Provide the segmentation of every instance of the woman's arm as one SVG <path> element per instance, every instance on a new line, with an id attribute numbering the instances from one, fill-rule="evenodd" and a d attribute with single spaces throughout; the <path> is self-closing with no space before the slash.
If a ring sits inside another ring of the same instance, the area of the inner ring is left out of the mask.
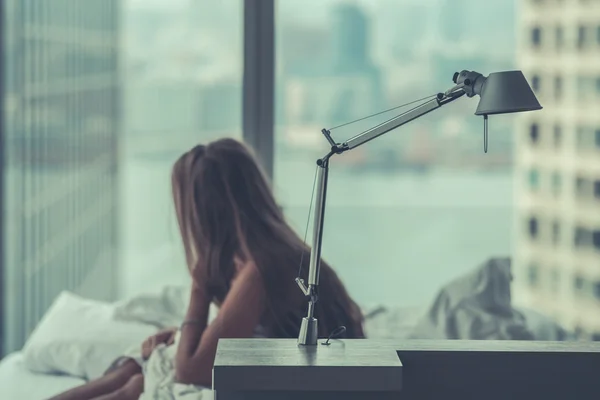
<path id="1" fill-rule="evenodd" d="M 265 305 L 265 292 L 261 275 L 254 263 L 247 263 L 236 276 L 215 320 L 207 327 L 200 324 L 186 324 L 182 329 L 175 365 L 176 381 L 182 383 L 200 385 L 210 387 L 212 383 L 212 371 L 217 345 L 219 338 L 247 338 L 252 337 L 263 313 Z"/>
<path id="2" fill-rule="evenodd" d="M 199 346 L 201 337 L 206 328 L 208 322 L 211 299 L 207 294 L 206 289 L 194 280 L 189 304 L 185 319 L 188 323 L 181 327 L 181 334 L 178 343 L 175 362 L 176 374 L 179 365 L 183 365 L 185 361 L 189 358 L 189 354 L 193 354 Z"/>

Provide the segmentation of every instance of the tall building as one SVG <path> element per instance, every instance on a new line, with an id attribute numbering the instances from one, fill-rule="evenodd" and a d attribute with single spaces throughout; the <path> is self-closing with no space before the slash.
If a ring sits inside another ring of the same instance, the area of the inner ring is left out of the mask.
<path id="1" fill-rule="evenodd" d="M 533 308 L 555 318 L 566 327 L 580 334 L 582 338 L 600 340 L 600 112 L 600 3 L 580 0 L 544 1 L 520 0 L 518 34 L 518 64 L 526 75 L 545 109 L 541 112 L 518 114 L 516 130 L 516 172 L 518 211 L 516 220 L 517 242 L 514 270 L 514 295 L 516 303 Z"/>
<path id="2" fill-rule="evenodd" d="M 4 50 L 0 55 L 4 72 L 0 88 L 4 106 L 0 135 L 3 139 L 1 172 L 4 179 L 2 203 L 0 271 L 2 306 L 0 317 L 0 342 L 5 353 L 19 348 L 61 290 L 68 290 L 98 299 L 112 299 L 116 293 L 117 243 L 117 143 L 119 132 L 119 0 L 56 0 L 49 2 L 33 0 L 6 0 L 1 3 L 3 18 L 1 26 Z"/>

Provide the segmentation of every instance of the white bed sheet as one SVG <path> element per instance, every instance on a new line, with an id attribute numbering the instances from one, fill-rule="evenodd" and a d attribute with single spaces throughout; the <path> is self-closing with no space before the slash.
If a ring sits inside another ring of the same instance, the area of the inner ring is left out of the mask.
<path id="1" fill-rule="evenodd" d="M 75 377 L 32 373 L 26 368 L 23 362 L 23 357 L 20 351 L 9 355 L 0 362 L 0 400 L 45 400 L 55 395 L 82 384 L 84 381 Z"/>

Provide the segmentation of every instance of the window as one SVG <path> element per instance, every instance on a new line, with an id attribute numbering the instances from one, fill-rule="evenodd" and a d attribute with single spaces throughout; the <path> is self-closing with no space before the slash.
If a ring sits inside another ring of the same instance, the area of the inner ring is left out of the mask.
<path id="1" fill-rule="evenodd" d="M 584 290 L 586 285 L 585 279 L 581 276 L 580 275 L 576 275 L 574 279 L 574 287 L 577 292 L 580 292 Z"/>
<path id="2" fill-rule="evenodd" d="M 559 292 L 560 288 L 561 276 L 560 269 L 556 268 L 555 267 L 552 271 L 551 278 L 551 285 L 550 283 L 551 291 L 555 294 Z"/>
<path id="3" fill-rule="evenodd" d="M 593 231 L 592 236 L 592 243 L 594 248 L 598 250 L 600 250 L 600 229 L 598 230 Z"/>
<path id="4" fill-rule="evenodd" d="M 536 217 L 531 217 L 529 220 L 528 225 L 528 229 L 529 235 L 532 239 L 536 239 L 538 237 L 539 231 L 538 221 Z"/>
<path id="5" fill-rule="evenodd" d="M 600 44 L 600 27 L 599 25 L 596 29 L 596 41 L 599 46 Z"/>
<path id="6" fill-rule="evenodd" d="M 331 159 L 322 254 L 336 269 L 358 302 L 388 301 L 392 304 L 409 304 L 414 301 L 427 302 L 458 270 L 441 272 L 434 265 L 447 263 L 425 249 L 416 232 L 403 231 L 408 218 L 439 233 L 448 228 L 451 238 L 437 250 L 468 270 L 471 263 L 466 253 L 457 252 L 455 246 L 468 246 L 468 238 L 484 234 L 483 221 L 488 221 L 487 232 L 492 224 L 498 229 L 498 240 L 484 239 L 482 251 L 509 254 L 513 235 L 512 183 L 514 179 L 512 165 L 514 138 L 508 134 L 497 140 L 494 157 L 482 156 L 481 145 L 474 149 L 467 132 L 480 131 L 480 119 L 473 120 L 472 111 L 456 112 L 440 109 L 405 126 Z M 382 9 L 382 2 L 325 0 L 314 2 L 283 0 L 277 3 L 277 63 L 280 67 L 276 90 L 275 186 L 277 195 L 296 231 L 303 236 L 306 228 L 316 159 L 323 157 L 328 145 L 320 131 L 420 98 L 425 87 L 437 91 L 450 85 L 454 69 L 464 69 L 465 58 L 434 49 L 425 62 L 433 68 L 423 81 L 407 75 L 404 68 L 421 70 L 424 65 L 419 55 L 425 44 L 419 40 L 389 40 L 390 36 L 426 37 L 430 32 L 423 21 L 429 21 L 439 28 L 444 40 L 469 41 L 474 33 L 470 25 L 438 20 L 439 16 L 458 11 L 455 4 L 445 2 L 442 10 L 423 6 L 419 3 L 391 2 Z M 390 262 L 421 266 L 419 278 L 426 281 L 417 291 L 404 271 L 396 270 L 396 284 L 387 279 L 376 291 L 363 285 L 367 277 L 359 266 L 368 260 L 378 273 L 388 274 Z M 402 109 L 331 130 L 332 138 L 342 142 L 398 114 Z M 478 176 L 487 187 L 460 192 L 455 189 L 467 183 L 467 176 Z M 483 71 L 494 67 L 485 58 L 476 57 L 468 62 Z M 381 252 L 385 231 L 402 241 Z M 489 29 L 494 32 L 511 32 L 504 22 Z M 387 20 L 392 9 L 400 14 L 403 22 Z M 501 58 L 512 66 L 513 57 L 510 52 Z M 486 42 L 505 41 L 493 33 Z M 507 133 L 512 132 L 512 119 L 505 127 Z M 449 199 L 440 185 L 447 185 Z M 494 142 L 490 136 L 490 156 Z M 526 179 L 524 170 L 520 175 L 522 182 Z M 349 250 L 335 251 L 339 245 Z M 423 184 L 433 182 L 429 189 Z"/>
<path id="7" fill-rule="evenodd" d="M 586 44 L 586 34 L 587 30 L 585 26 L 579 26 L 578 28 L 577 41 L 577 47 L 580 49 L 584 48 Z"/>
<path id="8" fill-rule="evenodd" d="M 552 225 L 552 241 L 554 245 L 558 245 L 560 241 L 560 224 L 558 221 L 554 221 Z"/>
<path id="9" fill-rule="evenodd" d="M 585 196 L 587 192 L 588 184 L 588 180 L 584 178 L 580 177 L 577 177 L 575 186 L 576 190 L 576 195 L 579 197 L 585 197 Z"/>
<path id="10" fill-rule="evenodd" d="M 531 31 L 531 39 L 533 47 L 537 48 L 540 47 L 541 41 L 541 28 L 539 27 L 534 27 Z"/>
<path id="11" fill-rule="evenodd" d="M 561 76 L 556 76 L 554 79 L 554 95 L 556 99 L 560 99 L 562 98 L 563 90 L 563 81 Z"/>
<path id="12" fill-rule="evenodd" d="M 534 75 L 532 78 L 531 82 L 531 86 L 534 92 L 539 92 L 540 90 L 540 78 L 538 75 Z"/>
<path id="13" fill-rule="evenodd" d="M 575 248 L 583 248 L 588 247 L 591 243 L 592 236 L 592 232 L 589 229 L 581 227 L 576 227 L 575 230 L 574 240 L 574 244 Z"/>
<path id="14" fill-rule="evenodd" d="M 2 68 L 10 77 L 0 89 L 4 107 L 16 96 L 19 105 L 18 116 L 2 134 L 17 150 L 5 149 L 7 188 L 3 201 L 14 214 L 9 216 L 3 263 L 18 273 L 38 274 L 28 281 L 21 275 L 11 291 L 24 291 L 20 300 L 51 304 L 57 288 L 75 290 L 88 273 L 94 264 L 113 265 L 117 247 L 122 256 L 126 280 L 119 282 L 124 291 L 187 277 L 184 267 L 171 269 L 163 275 L 146 272 L 150 260 L 180 266 L 184 265 L 169 193 L 170 168 L 175 158 L 194 144 L 225 136 L 242 137 L 242 101 L 250 91 L 242 82 L 243 68 L 261 55 L 244 44 L 243 5 L 258 1 L 243 2 L 110 0 L 76 3 L 69 9 L 32 0 L 6 0 L 20 15 L 9 14 L 2 26 Z M 490 154 L 483 155 L 473 132 L 480 132 L 480 121 L 470 114 L 477 101 L 465 98 L 355 150 L 332 159 L 323 256 L 334 266 L 359 304 L 378 302 L 394 305 L 427 304 L 441 287 L 495 254 L 529 257 L 530 238 L 552 238 L 554 234 L 546 219 L 521 214 L 523 208 L 535 216 L 546 215 L 544 196 L 536 196 L 536 205 L 513 191 L 515 180 L 525 181 L 531 165 L 545 168 L 528 176 L 533 187 L 547 188 L 546 171 L 553 172 L 552 187 L 559 194 L 563 176 L 565 197 L 551 203 L 551 217 L 560 217 L 561 244 L 572 245 L 573 215 L 571 166 L 575 164 L 571 152 L 572 120 L 564 121 L 561 155 L 527 151 L 532 142 L 552 146 L 551 127 L 559 117 L 549 103 L 542 111 L 516 118 L 498 117 L 491 126 Z M 500 69 L 518 69 L 522 61 L 514 56 L 515 43 L 551 47 L 554 22 L 533 34 L 513 2 L 437 2 L 435 8 L 418 1 L 403 2 L 279 0 L 277 10 L 275 106 L 265 106 L 276 115 L 275 137 L 267 133 L 254 143 L 274 141 L 274 149 L 265 150 L 274 161 L 274 188 L 297 233 L 304 233 L 316 157 L 322 157 L 328 146 L 319 131 L 449 88 L 454 69 L 467 68 L 487 73 Z M 576 76 L 554 75 L 562 65 L 556 57 L 544 57 L 544 67 L 530 80 L 536 93 L 560 96 L 565 110 L 576 110 L 581 121 L 593 121 L 594 107 L 577 107 L 576 96 L 570 96 Z M 45 309 L 23 302 L 22 315 L 8 321 L 22 331 L 9 348 L 18 348 Z M 395 115 L 396 111 L 331 131 L 340 142 Z M 22 259 L 39 253 L 56 236 L 66 249 L 57 259 L 35 258 L 35 268 L 28 268 Z M 564 266 L 579 265 L 589 261 L 575 251 L 565 256 Z M 110 298 L 117 286 L 107 279 L 97 289 Z M 519 279 L 527 280 L 527 262 L 515 261 Z M 557 47 L 564 40 L 574 41 L 565 27 L 557 31 Z M 552 305 L 537 304 L 537 311 L 553 316 Z M 595 75 L 582 82 L 593 93 Z M 34 290 L 49 280 L 53 290 Z M 544 12 L 557 5 L 556 1 L 545 1 Z M 588 243 L 598 243 L 591 230 Z M 580 171 L 593 171 L 592 166 L 582 165 Z M 244 110 L 244 120 L 256 114 Z"/>
<path id="15" fill-rule="evenodd" d="M 528 172 L 528 177 L 529 185 L 532 190 L 536 191 L 539 189 L 540 185 L 540 179 L 539 172 L 537 169 L 533 168 Z"/>
<path id="16" fill-rule="evenodd" d="M 577 78 L 577 93 L 580 98 L 579 100 L 584 100 L 589 99 L 591 93 L 593 92 L 592 85 L 588 76 L 579 75 Z"/>
<path id="17" fill-rule="evenodd" d="M 117 0 L 108 0 L 101 2 L 44 3 L 7 1 L 1 3 L 0 44 L 0 135 L 3 139 L 0 145 L 1 204 L 0 248 L 0 303 L 4 306 L 0 312 L 0 353 L 20 349 L 58 294 L 65 290 L 105 299 L 114 299 L 115 293 L 118 256 L 116 249 L 119 224 L 117 209 L 120 189 L 117 167 L 119 162 L 116 151 L 121 137 L 114 100 L 118 98 L 119 71 L 117 50 L 119 42 L 115 21 L 118 5 Z M 10 99 L 19 99 L 18 116 L 10 105 Z M 24 30 L 53 34 L 20 35 Z M 93 286 L 84 284 L 93 279 Z"/>
<path id="18" fill-rule="evenodd" d="M 560 147 L 562 139 L 562 129 L 560 125 L 556 124 L 553 129 L 553 137 L 554 147 L 556 148 Z"/>
<path id="19" fill-rule="evenodd" d="M 600 180 L 596 180 L 594 183 L 594 196 L 595 198 L 600 200 Z"/>
<path id="20" fill-rule="evenodd" d="M 560 173 L 555 171 L 552 175 L 552 190 L 554 194 L 555 195 L 559 195 L 561 190 L 561 186 L 562 182 Z"/>
<path id="21" fill-rule="evenodd" d="M 533 263 L 529 265 L 528 270 L 528 281 L 530 285 L 530 286 L 535 287 L 539 284 L 539 268 L 538 264 Z"/>
<path id="22" fill-rule="evenodd" d="M 539 140 L 539 125 L 536 123 L 532 123 L 530 126 L 529 136 L 532 143 L 533 144 L 537 144 Z"/>
<path id="23" fill-rule="evenodd" d="M 158 4 L 132 8 L 124 13 L 124 29 L 127 35 L 124 51 L 124 78 L 127 94 L 124 111 L 126 134 L 123 141 L 123 187 L 122 200 L 124 265 L 128 266 L 122 286 L 125 293 L 140 291 L 143 285 L 158 284 L 167 281 L 186 282 L 185 262 L 181 247 L 177 224 L 173 210 L 169 177 L 172 165 L 181 154 L 195 145 L 223 137 L 242 138 L 241 125 L 243 54 L 243 2 L 191 2 L 180 2 L 167 9 Z M 163 263 L 182 267 L 166 269 L 151 281 L 137 279 L 148 267 L 159 271 L 158 260 Z"/>
<path id="24" fill-rule="evenodd" d="M 589 128 L 586 126 L 577 126 L 576 131 L 576 147 L 580 150 L 587 150 L 589 147 Z"/>
<path id="25" fill-rule="evenodd" d="M 599 128 L 595 130 L 595 147 L 600 148 L 600 128 Z"/>
<path id="26" fill-rule="evenodd" d="M 557 26 L 555 29 L 555 41 L 556 47 L 557 49 L 561 49 L 563 47 L 564 43 L 564 30 L 562 26 Z"/>

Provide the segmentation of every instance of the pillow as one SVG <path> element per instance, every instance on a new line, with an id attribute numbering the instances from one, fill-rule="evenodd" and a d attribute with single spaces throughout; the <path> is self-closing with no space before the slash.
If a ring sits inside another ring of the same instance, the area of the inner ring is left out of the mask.
<path id="1" fill-rule="evenodd" d="M 148 337 L 156 332 L 156 327 L 135 322 L 119 321 L 113 318 L 114 308 L 113 304 L 83 298 L 64 290 L 55 300 L 27 341 L 23 350 L 25 366 L 34 372 L 66 374 L 90 380 L 102 376 L 114 361 L 129 348 L 140 344 Z"/>

